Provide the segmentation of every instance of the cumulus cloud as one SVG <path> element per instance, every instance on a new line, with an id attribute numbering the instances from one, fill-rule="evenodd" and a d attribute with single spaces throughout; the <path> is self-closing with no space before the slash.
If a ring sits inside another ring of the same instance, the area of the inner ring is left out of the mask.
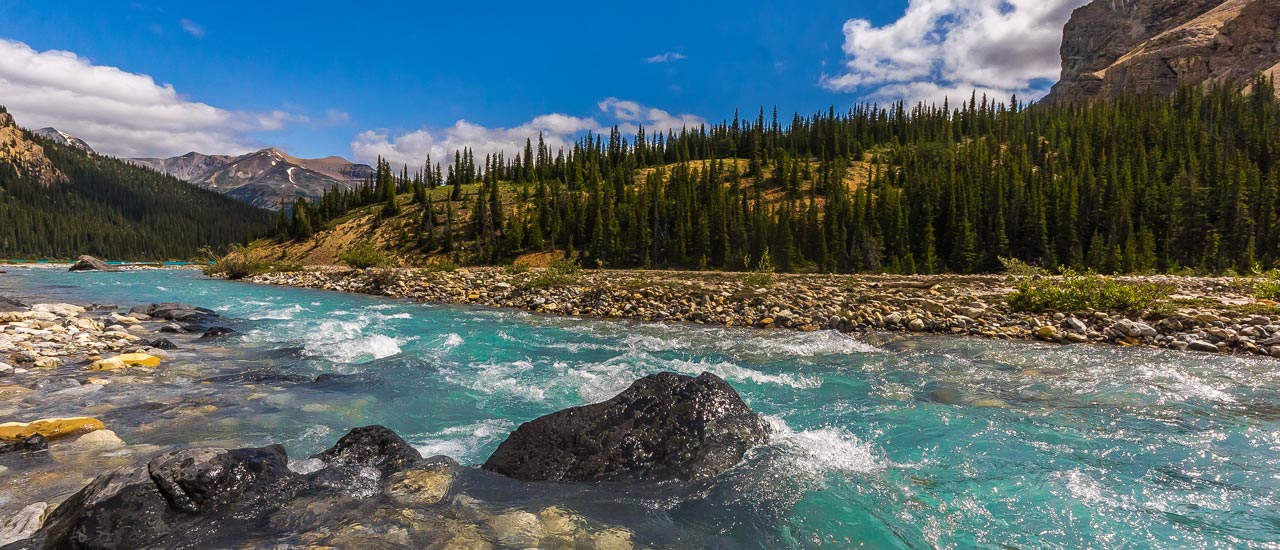
<path id="1" fill-rule="evenodd" d="M 425 129 L 394 135 L 384 130 L 368 130 L 357 135 L 350 148 L 356 161 L 372 162 L 381 156 L 394 164 L 420 165 L 429 154 L 434 162 L 449 163 L 455 152 L 469 147 L 478 158 L 501 152 L 509 159 L 523 150 L 526 139 L 537 140 L 539 133 L 552 151 L 571 147 L 574 141 L 588 131 L 604 132 L 616 124 L 627 135 L 633 134 L 640 124 L 653 131 L 691 127 L 707 123 L 703 118 L 688 114 L 673 115 L 663 110 L 644 106 L 636 102 L 607 98 L 596 105 L 603 123 L 592 117 L 583 118 L 559 113 L 540 115 L 523 124 L 508 128 L 488 127 L 461 120 L 446 128 L 435 130 Z"/>
<path id="2" fill-rule="evenodd" d="M 686 59 L 685 55 L 678 52 L 667 52 L 660 54 L 645 58 L 643 61 L 650 64 L 657 64 L 668 63 L 681 60 Z"/>
<path id="3" fill-rule="evenodd" d="M 115 67 L 98 65 L 71 52 L 52 50 L 37 52 L 24 43 L 0 39 L 0 100 L 23 126 L 30 128 L 52 126 L 82 138 L 100 152 L 123 157 L 168 156 L 194 151 L 236 155 L 259 147 L 248 133 L 281 129 L 288 124 L 307 121 L 307 117 L 283 111 L 256 113 L 223 109 L 183 98 L 170 84 L 159 84 L 149 75 L 128 72 Z"/>
<path id="4" fill-rule="evenodd" d="M 183 31 L 197 38 L 201 38 L 206 35 L 206 31 L 201 25 L 190 19 L 184 18 L 179 22 Z"/>
<path id="5" fill-rule="evenodd" d="M 967 99 L 974 90 L 1003 98 L 1015 92 L 1025 99 L 1035 99 L 1045 94 L 1060 72 L 1059 50 L 1063 28 L 1073 9 L 1085 4 L 1088 0 L 911 0 L 905 12 L 896 22 L 877 27 L 865 19 L 852 19 L 843 24 L 845 69 L 841 74 L 823 75 L 822 84 L 832 90 L 859 93 L 878 99 L 902 99 L 940 103 L 946 96 L 954 100 Z"/>

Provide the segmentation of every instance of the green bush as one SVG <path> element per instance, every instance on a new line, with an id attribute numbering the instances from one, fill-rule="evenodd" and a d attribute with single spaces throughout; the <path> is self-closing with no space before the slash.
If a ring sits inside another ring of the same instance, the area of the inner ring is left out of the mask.
<path id="1" fill-rule="evenodd" d="M 1255 298 L 1262 299 L 1280 301 L 1280 269 L 1272 269 L 1270 271 L 1259 273 L 1259 278 L 1255 285 Z"/>
<path id="2" fill-rule="evenodd" d="M 752 271 L 743 277 L 743 281 L 746 286 L 757 287 L 768 287 L 774 284 L 774 278 L 775 269 L 772 263 L 770 253 L 767 246 L 763 252 L 761 258 Z M 744 258 L 744 265 L 749 268 L 751 263 L 750 254 Z"/>
<path id="3" fill-rule="evenodd" d="M 1074 312 L 1092 309 L 1104 311 L 1136 311 L 1148 307 L 1170 292 L 1165 286 L 1147 283 L 1127 283 L 1093 273 L 1080 274 L 1067 270 L 1061 277 L 1036 277 L 1020 281 L 1014 293 L 1009 296 L 1008 303 L 1013 310 L 1036 313 L 1049 311 Z"/>
<path id="4" fill-rule="evenodd" d="M 391 264 L 391 259 L 371 243 L 362 243 L 339 254 L 338 259 L 341 262 L 355 269 L 362 269 L 374 267 L 384 267 Z"/>
<path id="5" fill-rule="evenodd" d="M 529 271 L 529 267 L 527 265 L 519 264 L 509 264 L 504 267 L 504 272 L 508 275 L 521 275 L 526 273 Z"/>
<path id="6" fill-rule="evenodd" d="M 579 281 L 581 268 L 577 263 L 566 258 L 551 259 L 549 267 L 543 270 L 529 281 L 526 285 L 532 288 L 545 288 L 563 286 L 575 284 Z"/>
<path id="7" fill-rule="evenodd" d="M 1007 274 L 1017 277 L 1027 277 L 1046 274 L 1044 269 L 1027 263 L 1021 260 L 1014 258 L 1000 256 L 998 259 Z"/>

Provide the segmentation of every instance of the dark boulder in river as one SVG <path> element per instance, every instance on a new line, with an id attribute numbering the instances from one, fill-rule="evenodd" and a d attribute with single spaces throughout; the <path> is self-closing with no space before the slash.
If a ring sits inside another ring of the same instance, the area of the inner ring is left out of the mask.
<path id="1" fill-rule="evenodd" d="M 318 471 L 304 475 L 290 470 L 285 449 L 278 445 L 246 449 L 196 448 L 162 454 L 144 466 L 121 468 L 99 477 L 56 508 L 34 536 L 4 548 L 79 548 L 88 549 L 202 547 L 221 547 L 212 541 L 242 539 L 266 524 L 271 516 L 297 496 L 335 494 L 334 471 L 376 469 L 387 477 L 420 461 L 421 456 L 387 428 L 375 426 L 353 430 L 331 449 L 317 456 L 323 465 Z"/>
<path id="2" fill-rule="evenodd" d="M 622 393 L 605 402 L 562 410 L 523 424 L 506 439 L 485 463 L 482 468 L 524 481 L 570 481 L 696 479 L 712 477 L 735 466 L 749 449 L 765 442 L 769 434 L 768 424 L 748 407 L 732 387 L 714 374 L 704 373 L 696 377 L 666 372 L 641 378 Z"/>
<path id="3" fill-rule="evenodd" d="M 98 259 L 88 255 L 83 255 L 78 257 L 76 262 L 67 271 L 91 271 L 93 270 L 110 272 L 121 271 L 118 267 L 112 266 Z"/>
<path id="4" fill-rule="evenodd" d="M 228 327 L 218 326 L 214 326 L 205 331 L 201 337 L 203 339 L 216 338 L 233 334 L 238 332 Z"/>
<path id="5" fill-rule="evenodd" d="M 169 302 L 133 307 L 128 313 L 133 314 L 143 314 L 153 318 L 184 322 L 199 321 L 218 316 L 213 310 L 180 303 Z"/>

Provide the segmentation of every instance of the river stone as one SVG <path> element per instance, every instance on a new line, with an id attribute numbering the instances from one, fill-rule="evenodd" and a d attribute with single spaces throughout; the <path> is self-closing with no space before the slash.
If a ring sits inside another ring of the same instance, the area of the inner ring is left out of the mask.
<path id="1" fill-rule="evenodd" d="M 0 454 L 15 452 L 30 452 L 48 450 L 48 445 L 47 438 L 39 434 L 35 434 L 20 440 L 16 440 L 6 441 L 0 440 Z"/>
<path id="2" fill-rule="evenodd" d="M 29 538 L 42 526 L 49 509 L 48 503 L 38 502 L 27 506 L 0 524 L 0 547 L 17 541 Z"/>
<path id="3" fill-rule="evenodd" d="M 1087 332 L 1087 326 L 1081 321 L 1075 317 L 1068 317 L 1062 321 L 1061 326 L 1069 331 L 1077 333 L 1083 333 Z"/>
<path id="4" fill-rule="evenodd" d="M 112 266 L 98 259 L 88 255 L 82 255 L 77 258 L 76 263 L 71 266 L 68 270 L 73 272 L 78 271 L 89 271 L 93 270 L 111 272 L 121 271 L 119 267 Z"/>
<path id="5" fill-rule="evenodd" d="M 1187 343 L 1189 349 L 1195 351 L 1214 353 L 1218 353 L 1220 350 L 1216 345 L 1202 340 L 1192 340 Z"/>
<path id="6" fill-rule="evenodd" d="M 703 373 L 697 377 L 665 372 L 642 378 L 614 398 L 604 402 L 562 410 L 520 425 L 483 464 L 484 469 L 525 481 L 565 481 L 697 479 L 710 478 L 736 465 L 750 448 L 766 442 L 770 427 L 744 403 L 731 386 L 712 373 Z"/>
<path id="7" fill-rule="evenodd" d="M 142 344 L 148 347 L 163 350 L 174 350 L 178 348 L 173 342 L 165 338 L 156 338 L 149 340 L 143 340 Z"/>
<path id="8" fill-rule="evenodd" d="M 419 464 L 409 469 L 397 472 L 388 477 L 384 492 L 397 503 L 403 506 L 419 507 L 435 505 L 441 502 L 451 489 L 460 466 L 450 458 L 441 456 L 429 459 L 427 464 Z"/>

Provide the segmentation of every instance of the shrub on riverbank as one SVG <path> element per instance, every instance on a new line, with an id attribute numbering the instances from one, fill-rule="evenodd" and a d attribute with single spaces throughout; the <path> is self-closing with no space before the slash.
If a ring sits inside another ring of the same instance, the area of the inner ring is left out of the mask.
<path id="1" fill-rule="evenodd" d="M 239 245 L 234 245 L 230 252 L 216 260 L 213 264 L 206 266 L 202 270 L 205 275 L 213 277 L 221 277 L 234 280 L 241 279 L 254 275 L 271 272 L 293 272 L 302 270 L 301 265 L 288 262 L 274 262 L 259 258 L 255 258 L 250 247 Z"/>
<path id="2" fill-rule="evenodd" d="M 551 260 L 550 265 L 527 283 L 530 288 L 546 288 L 571 285 L 577 283 L 580 277 L 581 267 L 575 262 L 568 259 L 558 258 Z"/>
<path id="3" fill-rule="evenodd" d="M 1259 280 L 1255 283 L 1255 295 L 1258 299 L 1262 299 L 1280 301 L 1280 269 L 1274 269 L 1260 274 Z"/>
<path id="4" fill-rule="evenodd" d="M 1112 278 L 1092 273 L 1080 274 L 1069 270 L 1059 277 L 1034 277 L 1021 280 L 1008 300 L 1010 307 L 1016 311 L 1039 313 L 1048 311 L 1071 312 L 1088 310 L 1115 311 L 1136 311 L 1150 306 L 1170 291 L 1165 286 L 1149 283 L 1133 283 L 1118 281 Z"/>
<path id="5" fill-rule="evenodd" d="M 356 269 L 364 269 L 374 267 L 385 267 L 392 263 L 390 258 L 371 243 L 363 243 L 339 254 L 338 260 L 344 264 Z"/>

